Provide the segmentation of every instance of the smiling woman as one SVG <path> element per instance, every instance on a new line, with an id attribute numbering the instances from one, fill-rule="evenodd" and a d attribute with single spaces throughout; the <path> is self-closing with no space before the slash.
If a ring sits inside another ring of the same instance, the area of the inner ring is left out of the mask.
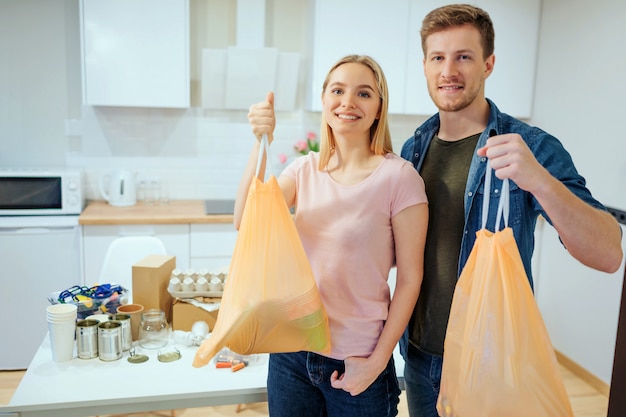
<path id="1" fill-rule="evenodd" d="M 267 383 L 269 408 L 273 416 L 314 415 L 322 413 L 350 416 L 395 416 L 400 394 L 392 353 L 406 325 L 419 291 L 424 240 L 428 212 L 422 179 L 409 163 L 393 153 L 388 124 L 388 92 L 386 79 L 378 63 L 367 55 L 348 55 L 338 60 L 329 70 L 322 87 L 322 110 L 319 152 L 311 151 L 290 163 L 278 178 L 281 194 L 288 208 L 295 208 L 294 220 L 328 316 L 331 344 L 329 351 L 302 351 L 270 354 Z M 256 163 L 264 156 L 258 138 L 267 135 L 270 142 L 274 139 L 275 118 L 273 93 L 268 93 L 265 101 L 252 105 L 248 116 L 255 141 L 238 191 L 234 225 L 239 226 L 243 213 L 248 212 L 246 197 L 250 186 L 265 178 L 265 167 Z M 387 278 L 395 260 L 398 270 L 394 295 L 390 294 Z M 307 369 L 313 362 L 320 380 L 310 378 Z M 296 391 L 300 392 L 297 399 L 291 394 Z M 355 245 L 354 241 L 371 243 Z"/>

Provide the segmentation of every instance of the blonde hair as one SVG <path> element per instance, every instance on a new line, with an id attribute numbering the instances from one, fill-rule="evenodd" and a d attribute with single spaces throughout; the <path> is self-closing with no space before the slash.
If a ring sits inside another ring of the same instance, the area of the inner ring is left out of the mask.
<path id="1" fill-rule="evenodd" d="M 332 72 L 340 66 L 347 63 L 356 63 L 364 65 L 369 68 L 372 72 L 376 81 L 376 85 L 380 99 L 379 117 L 374 122 L 370 129 L 370 149 L 377 155 L 384 155 L 393 151 L 390 133 L 388 123 L 388 85 L 383 71 L 379 64 L 372 58 L 366 55 L 349 55 L 342 58 L 334 64 L 328 72 L 323 84 L 322 95 L 326 89 Z M 321 170 L 325 169 L 328 164 L 332 152 L 336 145 L 333 132 L 322 112 L 320 134 L 320 153 L 318 169 Z"/>

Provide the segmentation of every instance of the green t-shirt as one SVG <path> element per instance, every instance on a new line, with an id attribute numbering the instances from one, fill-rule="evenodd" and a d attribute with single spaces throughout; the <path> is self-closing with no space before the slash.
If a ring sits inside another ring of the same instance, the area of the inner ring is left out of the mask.
<path id="1" fill-rule="evenodd" d="M 424 181 L 429 204 L 429 222 L 425 248 L 424 277 L 420 294 L 410 324 L 410 340 L 413 345 L 425 353 L 436 355 L 443 355 L 444 339 L 454 290 L 456 283 L 460 250 L 464 227 L 464 195 L 470 165 L 480 133 L 458 141 L 450 142 L 435 137 L 430 145 L 422 166 L 420 173 Z"/>

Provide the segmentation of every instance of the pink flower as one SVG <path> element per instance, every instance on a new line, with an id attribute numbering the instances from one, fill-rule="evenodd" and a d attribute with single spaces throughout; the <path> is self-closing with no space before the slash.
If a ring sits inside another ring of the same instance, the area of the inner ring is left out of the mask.
<path id="1" fill-rule="evenodd" d="M 283 164 L 287 162 L 287 156 L 283 153 L 281 153 L 277 155 L 280 163 Z"/>
<path id="2" fill-rule="evenodd" d="M 294 150 L 298 153 L 303 155 L 307 155 L 311 151 L 315 152 L 319 152 L 320 145 L 317 140 L 317 136 L 315 132 L 309 131 L 306 136 L 306 140 L 300 140 L 296 142 L 294 146 Z"/>
<path id="3" fill-rule="evenodd" d="M 297 152 L 304 152 L 308 149 L 308 145 L 307 141 L 303 140 L 300 140 L 295 143 L 294 148 Z"/>

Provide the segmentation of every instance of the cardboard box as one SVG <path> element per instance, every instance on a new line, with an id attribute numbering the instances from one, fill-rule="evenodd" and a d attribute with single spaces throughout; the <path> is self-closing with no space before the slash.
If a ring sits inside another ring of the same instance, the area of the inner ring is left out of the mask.
<path id="1" fill-rule="evenodd" d="M 168 323 L 172 321 L 172 308 L 173 298 L 168 291 L 168 286 L 171 274 L 176 266 L 176 260 L 175 256 L 167 255 L 149 255 L 132 266 L 132 295 L 133 303 L 144 305 L 144 311 L 151 309 L 160 309 L 164 311 Z"/>
<path id="2" fill-rule="evenodd" d="M 196 305 L 190 303 L 176 298 L 173 305 L 173 312 L 172 329 L 175 330 L 191 331 L 192 326 L 196 321 L 205 321 L 209 326 L 210 331 L 212 331 L 215 325 L 216 319 L 217 321 L 218 310 L 212 311 L 210 312 L 199 306 L 202 303 L 195 303 Z"/>

